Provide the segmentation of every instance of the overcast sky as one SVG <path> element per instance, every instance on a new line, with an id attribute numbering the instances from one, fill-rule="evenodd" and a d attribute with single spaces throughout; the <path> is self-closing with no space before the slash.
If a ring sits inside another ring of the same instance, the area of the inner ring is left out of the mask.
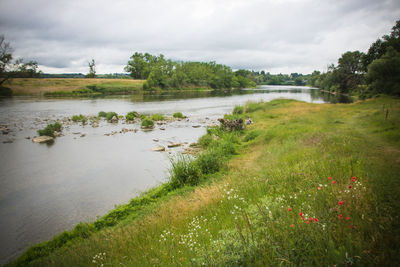
<path id="1" fill-rule="evenodd" d="M 15 57 L 22 57 L 27 60 L 37 60 L 41 70 L 48 73 L 88 72 L 88 61 L 94 58 L 97 63 L 97 73 L 121 73 L 130 56 L 135 52 L 148 52 L 152 54 L 163 54 L 168 58 L 187 61 L 215 61 L 237 69 L 265 70 L 274 73 L 290 73 L 294 72 L 309 73 L 316 69 L 325 70 L 329 63 L 337 63 L 337 59 L 345 52 L 351 50 L 366 51 L 371 43 L 381 36 L 390 32 L 396 21 L 400 19 L 400 0 L 335 0 L 331 1 L 315 0 L 133 0 L 94 1 L 83 0 L 0 0 L 0 32 L 13 47 Z"/>

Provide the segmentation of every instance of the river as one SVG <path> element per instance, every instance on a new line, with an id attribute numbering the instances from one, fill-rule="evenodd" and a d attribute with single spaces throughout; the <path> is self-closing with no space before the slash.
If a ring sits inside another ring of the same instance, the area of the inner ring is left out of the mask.
<path id="1" fill-rule="evenodd" d="M 231 111 L 235 105 L 242 105 L 249 101 L 268 101 L 279 98 L 285 98 L 317 103 L 325 103 L 316 89 L 305 87 L 275 86 L 261 86 L 253 90 L 244 90 L 234 94 L 229 92 L 221 94 L 210 92 L 182 93 L 169 93 L 154 95 L 115 96 L 102 98 L 60 99 L 29 97 L 17 97 L 0 99 L 0 126 L 7 126 L 11 131 L 7 134 L 0 134 L 0 266 L 13 259 L 30 246 L 49 239 L 54 236 L 82 221 L 91 221 L 104 214 L 116 205 L 124 203 L 145 190 L 167 181 L 170 159 L 184 148 L 175 148 L 167 152 L 153 152 L 152 148 L 160 144 L 165 146 L 169 142 L 192 143 L 205 133 L 208 125 L 216 124 L 218 118 Z M 33 143 L 30 138 L 36 135 L 36 131 L 49 123 L 79 114 L 96 116 L 99 111 L 113 111 L 123 115 L 130 111 L 149 114 L 158 113 L 171 116 L 175 112 L 182 112 L 188 119 L 157 126 L 151 131 L 142 131 L 139 124 L 113 124 L 102 121 L 98 127 L 73 123 L 62 131 L 64 136 L 58 137 L 52 145 Z M 137 132 L 119 133 L 122 128 L 137 129 Z M 114 131 L 119 132 L 111 136 L 104 135 Z M 199 128 L 191 127 L 199 124 Z"/>

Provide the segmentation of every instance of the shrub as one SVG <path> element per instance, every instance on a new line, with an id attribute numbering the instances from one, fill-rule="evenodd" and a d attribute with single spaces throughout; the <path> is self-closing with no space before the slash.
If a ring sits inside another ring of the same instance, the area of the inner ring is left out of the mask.
<path id="1" fill-rule="evenodd" d="M 151 118 L 152 120 L 157 121 L 161 121 L 165 119 L 163 115 L 161 114 L 156 114 L 158 113 L 154 114 L 153 114 Z"/>
<path id="2" fill-rule="evenodd" d="M 199 144 L 204 148 L 208 147 L 213 141 L 213 139 L 211 135 L 210 134 L 206 134 L 206 135 L 201 136 L 198 141 Z"/>
<path id="3" fill-rule="evenodd" d="M 220 169 L 223 164 L 224 160 L 224 156 L 216 149 L 213 149 L 210 151 L 199 155 L 196 161 L 200 169 L 203 174 L 211 174 L 216 172 Z"/>
<path id="4" fill-rule="evenodd" d="M 103 111 L 100 111 L 98 114 L 99 117 L 106 117 L 107 115 L 107 113 Z"/>
<path id="5" fill-rule="evenodd" d="M 153 128 L 154 126 L 154 121 L 151 121 L 153 120 L 146 118 L 148 119 L 144 119 L 141 124 L 142 127 L 145 128 Z"/>
<path id="6" fill-rule="evenodd" d="M 84 117 L 81 113 L 80 115 L 73 115 L 72 117 L 72 121 L 76 122 L 81 121 L 85 118 Z"/>
<path id="7" fill-rule="evenodd" d="M 132 121 L 136 118 L 140 116 L 139 113 L 135 112 L 137 111 L 133 111 L 126 114 L 128 115 L 125 116 L 126 120 L 128 120 Z"/>
<path id="8" fill-rule="evenodd" d="M 62 124 L 58 122 L 57 122 L 53 124 L 48 124 L 45 128 L 37 131 L 37 133 L 41 136 L 48 136 L 55 137 L 54 132 L 55 131 L 61 131 L 62 127 Z"/>
<path id="9" fill-rule="evenodd" d="M 172 167 L 170 170 L 170 179 L 171 185 L 175 188 L 181 187 L 185 185 L 192 185 L 192 186 L 196 185 L 200 182 L 201 176 L 201 171 L 199 167 L 196 162 L 192 159 L 186 156 L 181 156 L 176 160 L 171 162 Z"/>
<path id="10" fill-rule="evenodd" d="M 240 106 L 235 106 L 234 110 L 233 110 L 232 114 L 239 114 L 237 115 L 242 114 L 244 113 L 244 107 Z"/>
<path id="11" fill-rule="evenodd" d="M 106 118 L 109 122 L 114 116 L 117 118 L 118 118 L 118 114 L 115 112 L 109 112 L 106 114 Z"/>
<path id="12" fill-rule="evenodd" d="M 182 116 L 184 115 L 180 112 L 175 112 L 173 115 L 174 118 L 185 118 L 185 116 Z"/>

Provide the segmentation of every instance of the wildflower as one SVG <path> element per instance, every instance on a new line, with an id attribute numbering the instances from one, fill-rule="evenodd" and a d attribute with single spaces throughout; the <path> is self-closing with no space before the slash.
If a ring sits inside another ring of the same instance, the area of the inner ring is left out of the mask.
<path id="1" fill-rule="evenodd" d="M 329 180 L 332 180 L 332 177 L 328 177 Z"/>
<path id="2" fill-rule="evenodd" d="M 321 190 L 321 187 L 320 186 L 316 189 Z"/>
<path id="3" fill-rule="evenodd" d="M 342 219 L 344 217 L 342 216 L 344 215 L 340 214 L 338 215 L 339 219 Z"/>
<path id="4" fill-rule="evenodd" d="M 356 181 L 356 177 L 354 175 L 352 178 L 352 182 L 355 182 Z"/>
<path id="5" fill-rule="evenodd" d="M 352 185 L 348 185 L 350 186 L 347 188 L 351 189 L 352 187 Z"/>
<path id="6" fill-rule="evenodd" d="M 336 181 L 334 180 L 333 179 L 332 184 L 336 184 Z"/>
<path id="7" fill-rule="evenodd" d="M 294 227 L 294 224 L 291 224 L 290 227 Z"/>
<path id="8" fill-rule="evenodd" d="M 347 221 L 350 220 L 350 217 L 347 216 L 346 219 Z"/>
<path id="9" fill-rule="evenodd" d="M 340 206 L 344 204 L 344 201 L 338 201 L 338 205 L 340 205 Z"/>
<path id="10" fill-rule="evenodd" d="M 303 211 L 302 213 L 301 211 L 299 214 L 300 217 L 303 217 L 304 215 Z"/>
<path id="11" fill-rule="evenodd" d="M 292 211 L 292 207 L 291 209 L 289 206 L 288 211 Z"/>
<path id="12" fill-rule="evenodd" d="M 319 219 L 315 218 L 314 219 L 315 222 L 319 222 Z"/>
<path id="13" fill-rule="evenodd" d="M 310 216 L 309 221 L 312 222 L 313 220 L 312 216 L 311 218 Z"/>

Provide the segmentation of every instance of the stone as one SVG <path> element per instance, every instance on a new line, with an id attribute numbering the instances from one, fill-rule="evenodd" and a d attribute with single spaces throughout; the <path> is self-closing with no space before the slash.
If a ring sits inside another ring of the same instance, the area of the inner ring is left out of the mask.
<path id="1" fill-rule="evenodd" d="M 154 142 L 159 142 L 159 139 L 155 139 L 157 138 L 153 139 Z"/>
<path id="2" fill-rule="evenodd" d="M 192 125 L 193 128 L 197 128 L 201 127 L 201 125 Z"/>
<path id="3" fill-rule="evenodd" d="M 110 121 L 112 123 L 118 123 L 118 118 L 115 116 L 113 116 Z"/>
<path id="4" fill-rule="evenodd" d="M 80 137 L 85 137 L 86 135 L 84 132 L 83 135 L 82 133 Z"/>
<path id="5" fill-rule="evenodd" d="M 163 127 L 159 128 L 159 129 L 164 131 L 165 129 L 166 128 Z"/>
<path id="6" fill-rule="evenodd" d="M 172 143 L 168 144 L 168 148 L 171 148 L 181 146 L 181 144 L 180 143 L 176 143 L 170 142 Z"/>
<path id="7" fill-rule="evenodd" d="M 154 148 L 153 147 L 152 151 L 157 151 L 158 152 L 165 151 L 165 147 L 161 146 L 158 146 Z"/>
<path id="8" fill-rule="evenodd" d="M 32 142 L 37 143 L 42 143 L 54 141 L 54 138 L 49 136 L 40 136 L 38 137 L 34 137 L 32 140 Z"/>

